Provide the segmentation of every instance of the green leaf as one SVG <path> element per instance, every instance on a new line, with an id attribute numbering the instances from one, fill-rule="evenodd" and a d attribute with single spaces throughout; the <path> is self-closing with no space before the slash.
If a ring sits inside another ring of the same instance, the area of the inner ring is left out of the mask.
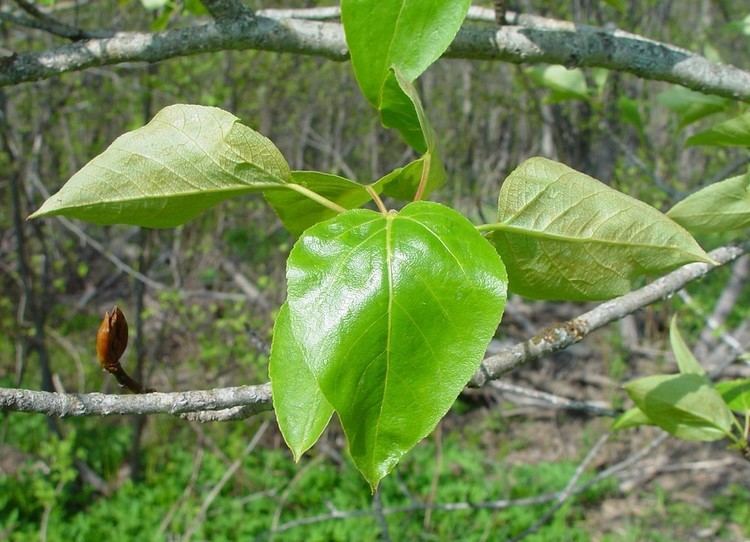
<path id="1" fill-rule="evenodd" d="M 646 425 L 655 425 L 639 408 L 634 407 L 621 414 L 614 422 L 612 428 L 614 430 L 621 430 Z"/>
<path id="2" fill-rule="evenodd" d="M 750 146 L 750 111 L 739 116 L 718 124 L 707 130 L 691 136 L 686 142 L 687 145 L 708 145 L 731 146 Z"/>
<path id="3" fill-rule="evenodd" d="M 734 418 L 724 401 L 705 376 L 694 374 L 682 374 L 678 375 L 656 375 L 635 380 L 625 385 L 627 393 L 649 420 L 673 435 L 686 440 L 710 441 L 730 437 Z"/>
<path id="4" fill-rule="evenodd" d="M 671 218 L 692 233 L 714 233 L 746 228 L 750 225 L 750 172 L 746 174 L 730 178 L 710 185 L 689 196 L 675 205 L 667 214 Z"/>
<path id="5" fill-rule="evenodd" d="M 531 77 L 536 83 L 553 91 L 556 102 L 572 99 L 583 100 L 588 100 L 590 97 L 585 77 L 582 70 L 578 68 L 568 69 L 561 65 L 550 65 L 548 66 L 537 66 L 529 69 L 528 72 Z"/>
<path id="6" fill-rule="evenodd" d="M 740 380 L 724 381 L 715 384 L 715 388 L 727 404 L 730 409 L 746 416 L 750 415 L 750 379 L 738 379 Z"/>
<path id="7" fill-rule="evenodd" d="M 670 325 L 670 339 L 671 347 L 679 368 L 680 373 L 685 374 L 689 374 L 706 375 L 705 371 L 695 357 L 685 342 L 677 326 L 677 315 L 672 318 Z"/>
<path id="8" fill-rule="evenodd" d="M 430 433 L 474 373 L 500 320 L 506 297 L 506 275 L 499 256 L 467 219 L 452 210 L 432 202 L 416 202 L 386 215 L 367 210 L 352 210 L 310 228 L 300 238 L 289 256 L 287 274 L 291 336 L 301 345 L 301 356 L 315 377 L 325 397 L 339 415 L 354 462 L 373 488 L 417 442 Z"/>
<path id="9" fill-rule="evenodd" d="M 382 194 L 401 200 L 410 200 L 414 196 L 424 171 L 426 161 L 432 156 L 428 153 L 404 166 L 392 171 L 374 183 L 372 187 L 382 191 Z M 442 163 L 439 161 L 430 163 L 425 195 L 444 184 L 446 178 Z"/>
<path id="10" fill-rule="evenodd" d="M 639 107 L 639 101 L 631 99 L 625 96 L 620 96 L 617 101 L 617 107 L 620 118 L 623 122 L 631 124 L 641 132 L 643 131 L 644 126 Z"/>
<path id="11" fill-rule="evenodd" d="M 312 225 L 335 216 L 336 212 L 312 200 L 304 195 L 289 189 L 284 185 L 264 192 L 266 199 L 276 212 L 284 225 L 292 234 L 298 235 Z M 312 171 L 292 171 L 290 183 L 303 186 L 347 209 L 357 208 L 368 202 L 371 198 L 364 186 L 354 181 L 335 175 Z M 381 186 L 374 186 L 378 193 Z"/>
<path id="12" fill-rule="evenodd" d="M 447 48 L 455 37 L 468 11 L 470 0 L 341 0 L 342 20 L 356 78 L 366 98 L 378 109 L 381 102 L 381 93 L 390 68 L 396 67 L 408 81 L 412 81 L 421 75 Z"/>
<path id="13" fill-rule="evenodd" d="M 423 154 L 421 158 L 399 170 L 394 171 L 377 181 L 374 186 L 384 186 L 384 194 L 404 200 L 413 199 L 426 166 L 428 176 L 423 196 L 442 186 L 445 180 L 445 171 L 437 149 L 435 133 L 427 118 L 415 87 L 399 73 L 396 69 L 390 71 L 386 82 L 380 111 L 382 121 L 385 126 L 397 129 L 402 135 L 408 144 Z"/>
<path id="14" fill-rule="evenodd" d="M 427 119 L 416 89 L 411 82 L 404 77 L 398 70 L 390 69 L 384 83 L 381 102 L 379 108 L 381 119 L 384 126 L 397 129 L 407 143 L 419 153 L 424 153 L 435 148 L 435 134 Z"/>
<path id="15" fill-rule="evenodd" d="M 219 202 L 236 195 L 259 191 L 287 183 L 291 177 L 288 165 L 276 147 L 268 139 L 240 123 L 238 118 L 218 108 L 192 105 L 175 105 L 162 109 L 147 125 L 118 137 L 104 152 L 89 162 L 52 196 L 31 217 L 62 215 L 101 224 L 131 224 L 149 227 L 172 227 L 184 223 Z"/>
<path id="16" fill-rule="evenodd" d="M 273 404 L 279 427 L 286 442 L 293 454 L 295 461 L 299 461 L 302 454 L 315 444 L 327 425 L 333 413 L 333 409 L 321 392 L 316 380 L 305 363 L 302 346 L 291 332 L 288 307 L 285 303 L 280 310 L 275 323 L 269 366 L 269 375 L 271 380 Z"/>
<path id="17" fill-rule="evenodd" d="M 506 263 L 512 291 L 531 298 L 543 299 L 593 300 L 610 298 L 630 291 L 639 277 L 652 273 L 662 273 L 679 265 L 695 261 L 712 262 L 688 232 L 653 207 L 617 191 L 590 177 L 552 160 L 536 157 L 523 162 L 503 183 L 499 199 L 498 224 L 481 225 L 480 229 L 491 232 L 491 238 Z"/>
<path id="18" fill-rule="evenodd" d="M 656 96 L 658 101 L 673 112 L 678 116 L 681 128 L 700 119 L 710 115 L 724 110 L 731 104 L 730 100 L 716 96 L 712 96 L 690 90 L 684 87 L 676 85 Z"/>

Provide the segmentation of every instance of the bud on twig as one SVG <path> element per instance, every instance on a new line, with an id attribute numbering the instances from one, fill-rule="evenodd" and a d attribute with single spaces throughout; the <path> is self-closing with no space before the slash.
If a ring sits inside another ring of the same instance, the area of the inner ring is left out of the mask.
<path id="1" fill-rule="evenodd" d="M 101 367 L 109 372 L 113 372 L 116 368 L 120 366 L 119 361 L 127 346 L 128 338 L 128 327 L 126 319 L 121 310 L 115 305 L 111 312 L 106 312 L 97 333 L 96 346 L 97 354 Z"/>
<path id="2" fill-rule="evenodd" d="M 127 346 L 128 338 L 128 325 L 123 312 L 115 305 L 111 311 L 106 312 L 97 333 L 96 344 L 97 357 L 102 368 L 112 374 L 121 386 L 134 393 L 141 393 L 153 391 L 144 389 L 142 385 L 127 374 L 122 367 L 119 361 Z"/>

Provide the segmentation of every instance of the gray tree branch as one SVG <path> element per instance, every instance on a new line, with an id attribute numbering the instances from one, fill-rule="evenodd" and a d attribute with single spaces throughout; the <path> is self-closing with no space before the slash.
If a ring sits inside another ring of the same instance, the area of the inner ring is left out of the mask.
<path id="1" fill-rule="evenodd" d="M 600 67 L 631 73 L 644 78 L 671 82 L 704 92 L 750 102 L 750 73 L 733 66 L 712 62 L 701 56 L 677 47 L 618 30 L 600 28 L 543 18 L 507 13 L 509 25 L 498 29 L 493 25 L 486 28 L 463 27 L 446 53 L 445 57 L 496 60 L 518 63 L 544 63 L 563 64 L 569 67 Z M 255 17 L 221 18 L 215 23 L 154 33 L 120 32 L 109 38 L 87 40 L 42 52 L 17 54 L 0 60 L 0 87 L 49 78 L 68 72 L 94 67 L 135 61 L 154 62 L 176 57 L 225 50 L 253 49 L 319 56 L 335 60 L 347 60 L 348 54 L 340 23 L 288 18 L 279 19 L 259 15 Z"/>
<path id="2" fill-rule="evenodd" d="M 65 394 L 0 387 L 0 411 L 14 411 L 43 413 L 52 416 L 94 416 L 164 413 L 183 416 L 195 421 L 221 421 L 247 417 L 272 408 L 270 384 L 232 387 L 208 390 L 134 395 L 80 394 Z M 481 386 L 541 356 L 561 350 L 581 340 L 591 332 L 670 295 L 717 267 L 709 264 L 693 263 L 684 266 L 658 279 L 644 287 L 604 303 L 574 319 L 548 328 L 532 338 L 485 359 L 468 385 L 475 387 Z M 727 264 L 747 252 L 748 247 L 726 246 L 713 251 L 708 255 L 720 265 Z"/>

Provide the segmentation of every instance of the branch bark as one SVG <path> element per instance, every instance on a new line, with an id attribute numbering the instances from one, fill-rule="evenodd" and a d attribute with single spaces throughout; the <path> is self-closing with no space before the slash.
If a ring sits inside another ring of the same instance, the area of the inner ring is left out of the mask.
<path id="1" fill-rule="evenodd" d="M 247 417 L 272 408 L 270 382 L 262 385 L 232 387 L 209 390 L 135 395 L 79 394 L 65 394 L 0 387 L 0 411 L 14 411 L 43 413 L 52 416 L 93 416 L 164 413 L 182 416 L 195 421 L 220 421 Z M 574 319 L 546 329 L 539 334 L 498 354 L 486 358 L 468 385 L 479 387 L 541 356 L 561 350 L 581 340 L 591 332 L 670 295 L 717 267 L 709 264 L 693 263 L 684 266 L 639 289 L 604 303 Z M 727 264 L 747 252 L 748 247 L 728 246 L 711 251 L 710 257 L 721 265 Z"/>
<path id="2" fill-rule="evenodd" d="M 518 63 L 542 63 L 563 64 L 568 67 L 599 67 L 631 73 L 643 78 L 671 82 L 699 91 L 750 102 L 750 73 L 730 65 L 714 63 L 701 56 L 677 47 L 618 30 L 605 29 L 539 17 L 507 13 L 512 26 L 464 27 L 446 53 L 445 57 L 494 60 Z M 255 18 L 241 17 L 236 20 L 220 19 L 215 23 L 154 33 L 120 32 L 110 38 L 92 39 L 37 53 L 18 54 L 0 60 L 0 87 L 39 80 L 92 67 L 138 61 L 154 62 L 176 57 L 226 50 L 252 49 L 319 56 L 342 61 L 349 57 L 340 23 L 288 18 L 276 19 L 259 14 Z"/>

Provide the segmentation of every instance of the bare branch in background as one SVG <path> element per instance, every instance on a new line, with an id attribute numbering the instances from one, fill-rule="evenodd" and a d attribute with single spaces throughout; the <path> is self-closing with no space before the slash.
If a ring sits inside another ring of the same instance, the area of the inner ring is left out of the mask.
<path id="1" fill-rule="evenodd" d="M 595 27 L 539 17 L 508 13 L 505 17 L 512 26 L 464 27 L 446 53 L 445 57 L 494 60 L 518 63 L 543 63 L 562 64 L 568 67 L 600 67 L 631 73 L 643 78 L 670 82 L 703 92 L 750 102 L 750 72 L 728 65 L 711 62 L 704 57 L 677 47 L 618 30 Z M 63 73 L 99 66 L 138 61 L 154 62 L 176 57 L 226 50 L 252 49 L 319 56 L 335 60 L 345 60 L 349 57 L 340 23 L 298 19 L 275 19 L 264 15 L 253 18 L 243 17 L 231 21 L 223 19 L 216 23 L 154 33 L 120 32 L 109 38 L 88 40 L 38 53 L 17 54 L 3 60 L 0 75 L 0 87 L 53 77 Z M 494 21 L 494 10 L 487 10 L 490 20 Z"/>
<path id="2" fill-rule="evenodd" d="M 272 408 L 270 383 L 261 385 L 166 393 L 153 393 L 140 395 L 62 394 L 19 389 L 0 388 L 0 410 L 44 413 L 53 416 L 80 416 L 166 413 L 176 415 L 198 413 L 188 418 L 197 421 L 219 421 L 246 417 Z M 716 267 L 708 264 L 696 263 L 686 265 L 644 287 L 604 303 L 574 319 L 546 329 L 536 336 L 485 359 L 469 384 L 474 387 L 482 386 L 525 364 L 544 355 L 564 349 L 578 342 L 591 332 L 672 294 Z M 746 252 L 748 248 L 729 246 L 710 251 L 710 257 L 722 265 L 737 259 Z"/>

